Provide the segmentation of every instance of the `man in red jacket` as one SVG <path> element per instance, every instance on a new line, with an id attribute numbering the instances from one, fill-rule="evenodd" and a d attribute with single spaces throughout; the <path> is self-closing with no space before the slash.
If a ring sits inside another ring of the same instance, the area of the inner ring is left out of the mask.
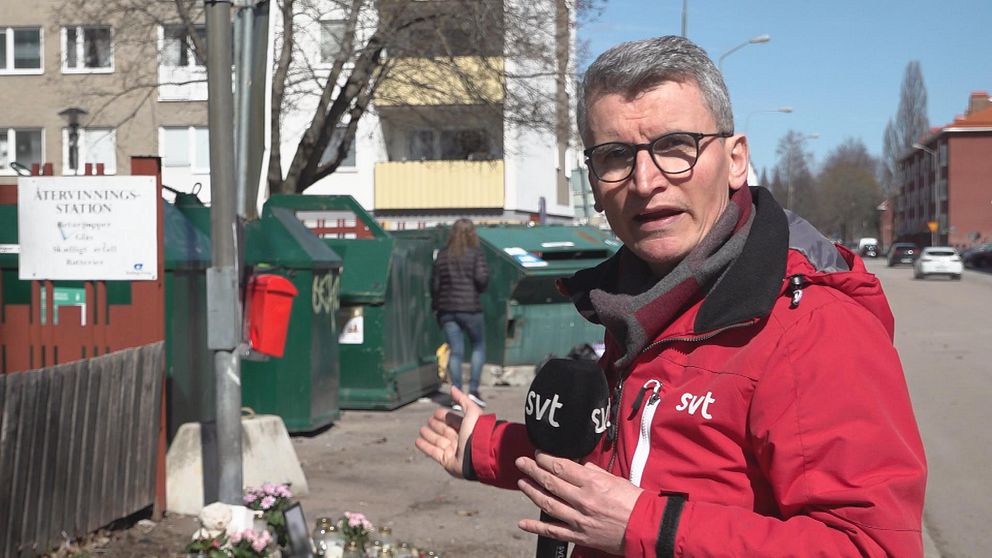
<path id="1" fill-rule="evenodd" d="M 748 149 L 746 137 L 734 133 L 729 97 L 719 72 L 701 49 L 683 37 L 666 37 L 620 44 L 597 58 L 584 77 L 578 115 L 598 211 L 602 210 L 625 247 L 600 266 L 580 272 L 559 284 L 585 318 L 605 326 L 607 350 L 600 362 L 612 390 L 610 428 L 598 446 L 581 464 L 535 452 L 521 424 L 498 422 L 456 392 L 466 411 L 463 417 L 439 409 L 422 429 L 416 446 L 455 476 L 520 490 L 559 522 L 520 520 L 522 530 L 577 544 L 572 557 L 606 556 L 922 556 L 921 522 L 926 476 L 925 456 L 898 357 L 892 345 L 893 319 L 880 285 L 854 253 L 831 243 L 799 217 L 782 209 L 765 189 L 747 187 Z"/>

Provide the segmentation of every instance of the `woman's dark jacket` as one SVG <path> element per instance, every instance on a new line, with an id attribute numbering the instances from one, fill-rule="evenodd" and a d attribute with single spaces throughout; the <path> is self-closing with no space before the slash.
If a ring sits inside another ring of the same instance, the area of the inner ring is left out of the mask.
<path id="1" fill-rule="evenodd" d="M 439 252 L 432 270 L 431 285 L 432 309 L 438 312 L 481 312 L 482 308 L 479 294 L 485 290 L 488 284 L 489 276 L 484 254 L 480 248 L 468 248 L 460 258 L 454 257 L 446 247 Z"/>

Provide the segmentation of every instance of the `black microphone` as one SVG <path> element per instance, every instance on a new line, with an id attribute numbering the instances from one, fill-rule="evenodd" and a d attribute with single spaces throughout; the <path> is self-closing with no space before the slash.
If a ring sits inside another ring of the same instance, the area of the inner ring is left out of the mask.
<path id="1" fill-rule="evenodd" d="M 604 375 L 594 360 L 552 359 L 545 363 L 537 373 L 527 394 L 525 406 L 525 422 L 530 442 L 539 449 L 555 456 L 576 459 L 586 456 L 595 448 L 608 426 L 609 416 L 609 389 Z M 539 535 L 536 554 L 537 558 L 565 558 L 569 544 Z M 544 522 L 552 522 L 557 520 L 542 510 L 540 519 Z"/>

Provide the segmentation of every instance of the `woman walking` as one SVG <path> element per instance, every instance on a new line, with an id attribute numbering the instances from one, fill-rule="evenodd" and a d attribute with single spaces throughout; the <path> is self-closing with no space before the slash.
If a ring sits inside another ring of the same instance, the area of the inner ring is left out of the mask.
<path id="1" fill-rule="evenodd" d="M 453 224 L 447 246 L 439 252 L 433 266 L 431 282 L 432 307 L 446 337 L 450 349 L 448 372 L 453 387 L 462 390 L 462 363 L 465 355 L 464 336 L 467 335 L 472 345 L 469 397 L 481 407 L 487 406 L 479 392 L 479 384 L 485 356 L 484 323 L 480 295 L 486 289 L 489 277 L 486 262 L 472 221 L 462 217 Z M 459 405 L 453 404 L 455 410 L 461 410 Z"/>

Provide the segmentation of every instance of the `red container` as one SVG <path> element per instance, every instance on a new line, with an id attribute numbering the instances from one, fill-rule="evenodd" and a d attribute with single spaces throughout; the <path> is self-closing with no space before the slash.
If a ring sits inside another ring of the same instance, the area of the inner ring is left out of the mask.
<path id="1" fill-rule="evenodd" d="M 293 300 L 298 291 L 288 279 L 277 275 L 265 274 L 252 276 L 249 281 L 247 289 L 245 320 L 247 325 L 249 343 L 252 350 L 273 357 L 283 357 Z"/>

